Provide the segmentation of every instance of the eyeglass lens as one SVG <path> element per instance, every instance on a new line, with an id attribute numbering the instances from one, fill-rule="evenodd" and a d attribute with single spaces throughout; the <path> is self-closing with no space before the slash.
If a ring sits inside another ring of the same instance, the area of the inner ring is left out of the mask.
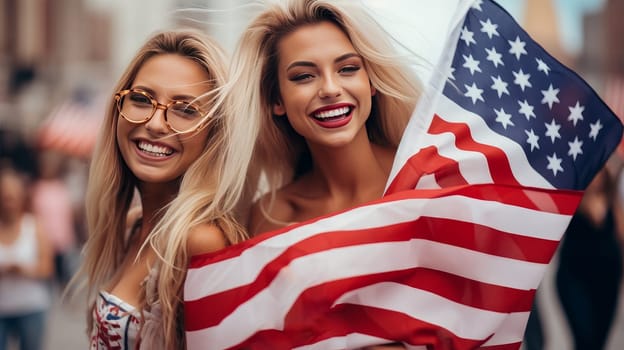
<path id="1" fill-rule="evenodd" d="M 130 91 L 121 97 L 118 104 L 119 111 L 126 118 L 134 122 L 145 122 L 155 115 L 157 102 L 148 96 L 140 92 Z M 174 131 L 182 132 L 191 129 L 197 125 L 202 118 L 202 114 L 198 106 L 191 103 L 180 101 L 175 101 L 167 105 L 167 109 L 165 110 L 167 122 Z"/>

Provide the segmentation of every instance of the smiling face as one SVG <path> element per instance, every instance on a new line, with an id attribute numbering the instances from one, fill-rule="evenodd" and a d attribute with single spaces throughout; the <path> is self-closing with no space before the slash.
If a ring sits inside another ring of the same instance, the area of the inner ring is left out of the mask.
<path id="1" fill-rule="evenodd" d="M 348 144 L 357 136 L 366 135 L 365 123 L 370 114 L 372 98 L 375 92 L 371 85 L 362 59 L 356 52 L 349 39 L 339 27 L 329 21 L 303 26 L 282 38 L 278 43 L 278 65 L 277 69 L 281 101 L 273 106 L 273 112 L 277 115 L 286 115 L 291 126 L 311 144 L 338 147 Z"/>
<path id="2" fill-rule="evenodd" d="M 165 122 L 164 110 L 158 109 L 150 120 L 145 123 L 137 124 L 130 123 L 119 115 L 117 129 L 117 142 L 123 158 L 128 167 L 140 181 L 148 183 L 165 183 L 178 179 L 201 154 L 207 141 L 208 130 L 204 129 L 192 134 L 177 134 L 168 128 Z M 131 86 L 132 89 L 138 89 L 148 93 L 161 104 L 165 105 L 174 100 L 180 100 L 189 102 L 208 91 L 210 76 L 202 66 L 192 60 L 176 54 L 161 54 L 149 58 L 139 70 Z"/>

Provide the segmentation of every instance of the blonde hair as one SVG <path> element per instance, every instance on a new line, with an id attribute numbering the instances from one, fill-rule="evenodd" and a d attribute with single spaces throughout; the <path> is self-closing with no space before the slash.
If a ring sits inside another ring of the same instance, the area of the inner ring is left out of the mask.
<path id="1" fill-rule="evenodd" d="M 115 102 L 111 97 L 91 162 L 86 197 L 86 211 L 88 238 L 83 250 L 84 261 L 71 284 L 76 284 L 79 277 L 86 277 L 88 300 L 91 310 L 97 293 L 118 269 L 124 257 L 127 239 L 128 214 L 137 185 L 137 180 L 125 163 L 118 147 L 116 133 L 119 115 Z M 192 30 L 175 30 L 156 33 L 139 49 L 116 85 L 114 92 L 130 88 L 139 70 L 147 60 L 154 56 L 164 54 L 176 54 L 190 59 L 202 66 L 209 73 L 211 89 L 216 91 L 226 83 L 225 54 L 216 42 Z M 182 236 L 188 231 L 169 231 L 170 237 L 159 237 L 153 240 L 158 255 L 167 260 L 159 266 L 158 297 L 163 307 L 162 322 L 167 348 L 184 348 L 184 334 L 179 296 L 185 270 L 173 269 L 174 262 L 186 261 L 186 248 Z M 206 162 L 212 167 L 218 166 L 222 146 L 223 122 L 218 114 L 219 109 L 213 102 L 207 119 L 213 118 L 206 126 L 209 130 L 208 141 L 200 158 L 192 168 L 194 173 L 200 172 L 210 186 L 217 186 L 216 169 L 205 166 Z M 236 229 L 227 224 L 224 217 L 215 220 L 230 237 L 235 235 Z M 167 239 L 172 245 L 159 244 Z M 145 300 L 138 308 L 142 310 L 146 305 Z M 88 320 L 93 319 L 89 311 Z M 92 328 L 92 321 L 87 326 Z"/>
<path id="2" fill-rule="evenodd" d="M 226 106 L 226 116 L 232 119 L 228 133 L 230 140 L 226 164 L 233 158 L 232 168 L 239 166 L 239 172 L 248 174 L 248 181 L 244 194 L 248 198 L 257 197 L 261 189 L 257 181 L 262 175 L 266 176 L 268 190 L 274 194 L 277 189 L 308 170 L 312 162 L 305 140 L 293 130 L 285 118 L 278 118 L 272 114 L 272 105 L 280 100 L 277 72 L 277 44 L 286 35 L 305 25 L 328 21 L 338 26 L 349 38 L 357 53 L 362 57 L 372 85 L 378 91 L 373 98 L 372 111 L 366 125 L 370 142 L 385 146 L 396 147 L 411 115 L 421 91 L 421 83 L 409 65 L 407 57 L 399 55 L 389 36 L 367 12 L 360 3 L 352 1 L 306 0 L 287 0 L 281 3 L 275 3 L 259 14 L 243 32 L 232 58 L 228 102 Z M 246 140 L 257 140 L 255 144 L 249 144 Z"/>

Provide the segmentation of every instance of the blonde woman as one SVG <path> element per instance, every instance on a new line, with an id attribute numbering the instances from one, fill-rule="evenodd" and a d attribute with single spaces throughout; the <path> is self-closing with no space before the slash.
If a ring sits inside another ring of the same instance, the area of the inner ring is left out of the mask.
<path id="1" fill-rule="evenodd" d="M 226 81 L 224 54 L 216 43 L 193 31 L 170 31 L 156 34 L 146 42 L 133 59 L 116 86 L 91 164 L 86 201 L 86 211 L 89 237 L 84 249 L 84 261 L 77 277 L 86 277 L 89 300 L 89 329 L 91 349 L 184 349 L 181 289 L 189 256 L 218 250 L 244 237 L 243 230 L 229 217 L 228 208 L 220 208 L 222 201 L 216 201 L 214 215 L 193 230 L 168 231 L 161 235 L 149 236 L 161 219 L 168 205 L 177 195 L 186 172 L 200 176 L 206 190 L 198 195 L 210 201 L 219 178 L 218 174 L 223 154 L 223 120 L 213 95 Z M 130 210 L 136 192 L 141 209 Z"/>
<path id="2" fill-rule="evenodd" d="M 248 195 L 255 196 L 269 190 L 252 208 L 248 223 L 249 233 L 256 234 L 355 206 L 382 196 L 400 138 L 418 99 L 421 88 L 420 82 L 409 66 L 409 57 L 399 55 L 389 37 L 358 2 L 349 1 L 293 0 L 268 5 L 244 31 L 234 54 L 231 74 L 232 82 L 227 114 L 233 117 L 229 138 L 233 140 L 258 139 L 254 146 L 238 141 L 229 146 L 228 160 L 236 158 L 239 163 L 245 156 L 250 162 Z M 256 182 L 261 176 L 266 176 L 266 183 Z"/>
<path id="3" fill-rule="evenodd" d="M 400 57 L 388 36 L 357 2 L 349 1 L 292 0 L 269 5 L 244 30 L 233 55 L 229 83 L 224 90 L 227 139 L 223 181 L 231 181 L 232 197 L 240 196 L 242 205 L 249 199 L 262 195 L 254 204 L 247 219 L 249 234 L 257 234 L 358 205 L 381 197 L 390 172 L 395 152 L 421 91 L 419 80 L 412 73 L 407 57 Z M 237 174 L 248 174 L 245 186 L 237 179 Z M 185 289 L 195 287 L 187 283 Z"/>

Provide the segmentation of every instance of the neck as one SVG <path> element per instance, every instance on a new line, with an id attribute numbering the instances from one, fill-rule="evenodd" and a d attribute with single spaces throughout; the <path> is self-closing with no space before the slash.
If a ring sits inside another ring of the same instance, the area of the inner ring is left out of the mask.
<path id="1" fill-rule="evenodd" d="M 143 183 L 139 185 L 140 198 L 142 209 L 142 221 L 140 231 L 141 242 L 145 239 L 162 216 L 165 207 L 176 197 L 179 189 L 179 184 L 176 182 L 175 184 L 171 183 L 163 184 L 149 184 Z"/>
<path id="2" fill-rule="evenodd" d="M 381 197 L 391 168 L 394 151 L 371 143 L 364 133 L 364 137 L 343 147 L 329 149 L 311 146 L 310 148 L 314 164 L 311 175 L 324 187 L 331 197 L 342 198 L 345 202 L 358 203 L 375 199 Z"/>

